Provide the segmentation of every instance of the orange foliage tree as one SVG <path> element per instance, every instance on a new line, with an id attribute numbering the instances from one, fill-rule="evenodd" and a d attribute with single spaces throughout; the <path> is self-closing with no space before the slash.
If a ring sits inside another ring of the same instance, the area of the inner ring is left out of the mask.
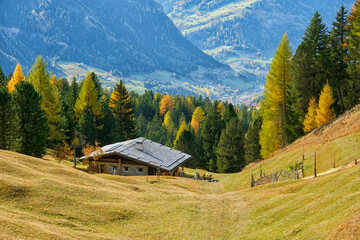
<path id="1" fill-rule="evenodd" d="M 174 100 L 171 95 L 164 95 L 161 101 L 160 102 L 160 112 L 161 116 L 162 116 L 174 108 Z"/>
<path id="2" fill-rule="evenodd" d="M 7 85 L 8 91 L 10 92 L 14 91 L 15 87 L 16 84 L 21 81 L 25 80 L 24 73 L 23 75 L 22 69 L 19 63 L 17 63 L 17 65 L 14 71 L 13 75 Z"/>

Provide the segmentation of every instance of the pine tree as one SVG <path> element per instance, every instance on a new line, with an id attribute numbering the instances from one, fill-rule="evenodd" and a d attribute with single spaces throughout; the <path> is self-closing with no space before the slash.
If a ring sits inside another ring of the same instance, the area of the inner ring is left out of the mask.
<path id="1" fill-rule="evenodd" d="M 204 151 L 205 159 L 208 165 L 208 169 L 215 172 L 217 168 L 217 158 L 216 151 L 220 138 L 222 130 L 226 127 L 220 111 L 218 107 L 219 101 L 214 101 L 214 102 L 205 120 L 202 130 L 201 135 L 202 135 Z"/>
<path id="2" fill-rule="evenodd" d="M 2 149 L 9 150 L 12 144 L 13 136 L 12 131 L 13 133 L 13 125 L 15 124 L 14 119 L 13 109 L 12 105 L 11 96 L 4 85 L 0 85 L 0 149 Z"/>
<path id="3" fill-rule="evenodd" d="M 260 159 L 261 159 L 261 146 L 259 140 L 259 136 L 262 124 L 262 119 L 260 115 L 258 113 L 258 116 L 254 117 L 254 120 L 245 136 L 245 159 L 247 164 L 254 162 Z"/>
<path id="4" fill-rule="evenodd" d="M 201 129 L 203 121 L 205 120 L 205 113 L 201 107 L 198 107 L 194 110 L 191 122 L 191 127 L 194 129 L 195 135 L 198 135 L 200 129 Z"/>
<path id="5" fill-rule="evenodd" d="M 217 150 L 218 159 L 217 162 L 217 168 L 218 172 L 226 173 L 233 172 L 238 172 L 245 166 L 244 151 L 244 145 L 242 129 L 238 119 L 234 117 L 229 123 L 224 131 L 222 132 Z"/>
<path id="6" fill-rule="evenodd" d="M 227 125 L 230 121 L 232 119 L 237 117 L 237 114 L 236 114 L 234 106 L 230 103 L 231 104 L 227 104 L 224 114 L 224 120 L 226 124 Z"/>
<path id="7" fill-rule="evenodd" d="M 174 146 L 175 146 L 179 138 L 183 131 L 184 132 L 186 130 L 190 131 L 189 130 L 188 124 L 187 126 L 185 119 L 181 124 L 177 132 L 176 137 L 174 141 Z"/>
<path id="8" fill-rule="evenodd" d="M 137 117 L 136 121 L 137 125 L 137 132 L 139 136 L 144 137 L 146 136 L 146 130 L 148 122 L 146 118 L 141 114 Z"/>
<path id="9" fill-rule="evenodd" d="M 125 86 L 121 80 L 116 86 L 114 90 L 111 95 L 110 103 L 110 107 L 114 115 L 117 122 L 117 127 L 118 139 L 121 141 L 130 139 L 135 136 L 136 131 L 135 114 L 132 106 L 131 99 Z"/>
<path id="10" fill-rule="evenodd" d="M 348 78 L 348 83 L 345 90 L 344 103 L 346 110 L 351 108 L 359 103 L 359 98 L 358 94 L 360 91 L 360 34 L 359 36 L 360 30 L 360 1 L 357 0 L 354 5 L 348 19 L 346 28 L 347 32 L 346 45 L 348 51 L 347 60 L 348 66 L 347 71 L 349 79 Z"/>
<path id="11" fill-rule="evenodd" d="M 109 103 L 110 99 L 104 95 L 102 95 L 101 102 L 102 100 L 101 106 L 101 110 L 102 114 L 104 117 L 98 121 L 98 125 L 100 125 L 99 129 L 98 130 L 98 140 L 103 146 L 106 145 L 116 142 L 117 138 L 116 132 L 117 128 L 117 123 L 115 118 L 109 106 Z"/>
<path id="12" fill-rule="evenodd" d="M 174 147 L 175 149 L 183 152 L 188 154 L 192 156 L 193 158 L 191 162 L 191 165 L 187 165 L 190 167 L 196 167 L 197 163 L 196 143 L 196 141 L 191 131 L 185 129 L 181 134 L 176 142 L 176 143 Z"/>
<path id="13" fill-rule="evenodd" d="M 66 132 L 65 130 L 67 144 L 68 142 L 70 145 L 75 138 L 76 123 L 75 119 L 75 105 L 78 98 L 79 90 L 79 86 L 78 86 L 76 77 L 74 76 L 73 78 L 69 89 L 64 100 L 64 114 L 66 121 Z"/>
<path id="14" fill-rule="evenodd" d="M 97 132 L 95 119 L 89 107 L 85 107 L 83 110 L 79 120 L 78 125 L 79 132 L 85 140 L 85 143 L 82 144 L 88 144 L 93 145 L 97 139 Z"/>
<path id="15" fill-rule="evenodd" d="M 160 115 L 163 116 L 169 111 L 173 109 L 175 107 L 174 102 L 174 100 L 171 95 L 164 95 L 161 100 L 160 105 Z"/>
<path id="16" fill-rule="evenodd" d="M 346 90 L 347 69 L 348 66 L 346 60 L 347 53 L 347 49 L 345 46 L 345 41 L 347 33 L 346 25 L 347 21 L 347 12 L 344 6 L 342 6 L 337 14 L 336 20 L 333 24 L 333 27 L 330 36 L 330 60 L 331 66 L 329 69 L 329 82 L 334 90 L 334 97 L 336 104 L 334 105 L 335 109 L 338 114 L 345 112 L 344 95 L 344 90 Z"/>
<path id="17" fill-rule="evenodd" d="M 76 118 L 79 118 L 82 113 L 83 109 L 86 107 L 88 107 L 92 114 L 95 118 L 100 118 L 101 112 L 101 104 L 98 98 L 98 94 L 95 87 L 95 84 L 92 79 L 90 73 L 88 73 L 83 82 L 82 85 L 78 98 L 75 105 L 75 114 Z"/>
<path id="18" fill-rule="evenodd" d="M 57 141 L 61 141 L 64 137 L 61 128 L 61 121 L 63 120 L 61 117 L 61 105 L 60 94 L 56 86 L 50 83 L 50 74 L 47 68 L 45 62 L 40 55 L 36 60 L 30 72 L 27 76 L 27 80 L 34 86 L 35 90 L 39 93 L 42 98 L 42 109 L 45 110 L 47 117 L 49 129 L 49 140 L 53 143 Z"/>
<path id="19" fill-rule="evenodd" d="M 6 84 L 6 78 L 2 70 L 1 66 L 0 65 L 0 86 L 6 86 L 7 82 Z"/>
<path id="20" fill-rule="evenodd" d="M 319 127 L 327 123 L 335 118 L 334 108 L 333 110 L 332 106 L 334 102 L 332 90 L 328 82 L 324 87 L 319 99 L 319 102 L 318 107 L 316 113 L 316 123 L 318 127 Z"/>
<path id="21" fill-rule="evenodd" d="M 310 99 L 308 111 L 305 117 L 303 124 L 304 128 L 304 132 L 307 133 L 311 131 L 316 128 L 317 128 L 316 118 L 316 114 L 317 106 L 316 100 L 314 97 Z"/>
<path id="22" fill-rule="evenodd" d="M 9 92 L 13 92 L 15 88 L 15 85 L 19 82 L 25 80 L 24 73 L 23 75 L 22 69 L 19 63 L 17 63 L 17 65 L 11 78 L 7 85 L 7 86 Z"/>
<path id="23" fill-rule="evenodd" d="M 294 115 L 299 117 L 292 127 L 301 126 L 308 108 L 309 101 L 314 96 L 319 96 L 320 93 L 323 86 L 326 82 L 328 78 L 330 65 L 329 60 L 329 51 L 328 47 L 329 43 L 329 38 L 327 34 L 327 29 L 320 15 L 317 11 L 313 17 L 308 27 L 306 28 L 305 35 L 292 60 L 291 69 L 291 98 L 296 101 L 293 107 Z"/>
<path id="24" fill-rule="evenodd" d="M 167 132 L 165 128 L 162 125 L 161 119 L 156 115 L 155 115 L 152 121 L 148 123 L 147 128 L 146 138 L 153 141 L 157 142 L 161 144 L 166 144 L 167 140 Z"/>
<path id="25" fill-rule="evenodd" d="M 275 151 L 285 146 L 287 142 L 286 135 L 286 118 L 288 113 L 287 98 L 288 87 L 290 80 L 290 67 L 291 51 L 287 34 L 285 33 L 280 43 L 270 67 L 269 73 L 266 78 L 266 82 L 263 102 L 261 112 L 263 120 L 263 124 L 260 133 L 261 154 L 265 158 Z"/>
<path id="26" fill-rule="evenodd" d="M 46 141 L 48 133 L 48 129 L 46 115 L 45 111 L 41 107 L 41 97 L 35 90 L 33 86 L 29 83 L 22 81 L 15 85 L 15 89 L 13 95 L 14 103 L 14 107 L 18 124 L 18 151 L 21 153 L 37 157 L 41 157 L 45 154 L 46 146 Z"/>

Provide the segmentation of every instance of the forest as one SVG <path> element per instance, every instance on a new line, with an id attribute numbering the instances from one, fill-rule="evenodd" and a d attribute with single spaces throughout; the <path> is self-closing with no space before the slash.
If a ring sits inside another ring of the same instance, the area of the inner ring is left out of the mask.
<path id="1" fill-rule="evenodd" d="M 116 142 L 132 139 L 141 136 L 192 155 L 194 160 L 189 163 L 189 167 L 205 169 L 214 172 L 238 172 L 248 164 L 270 156 L 310 131 L 325 124 L 359 103 L 360 82 L 359 78 L 360 38 L 360 1 L 357 1 L 348 16 L 345 7 L 341 7 L 330 31 L 323 22 L 320 14 L 316 12 L 306 30 L 302 42 L 293 54 L 289 45 L 290 41 L 285 33 L 273 58 L 266 80 L 264 97 L 260 104 L 260 110 L 255 107 L 235 106 L 231 103 L 212 100 L 208 97 L 162 94 L 158 92 L 146 91 L 143 95 L 128 91 L 121 79 L 112 91 L 102 88 L 99 77 L 94 73 L 88 73 L 84 79 L 72 79 L 58 78 L 50 72 L 44 59 L 40 55 L 36 60 L 31 70 L 25 76 L 19 63 L 11 74 L 7 76 L 0 70 L 0 149 L 11 150 L 41 158 L 50 149 L 74 149 L 75 156 L 81 156 L 84 149 L 90 146 L 102 146 Z"/>

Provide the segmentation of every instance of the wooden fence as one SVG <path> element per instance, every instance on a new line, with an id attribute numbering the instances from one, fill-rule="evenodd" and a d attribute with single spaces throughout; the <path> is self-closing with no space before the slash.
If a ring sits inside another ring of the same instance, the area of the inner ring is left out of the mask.
<path id="1" fill-rule="evenodd" d="M 251 187 L 253 187 L 270 183 L 272 183 L 284 180 L 305 178 L 304 177 L 304 162 L 300 162 L 302 163 L 296 165 L 291 169 L 281 170 L 276 172 L 269 175 L 266 175 L 260 168 L 260 176 L 258 180 L 255 180 L 253 175 L 252 173 L 251 180 Z"/>

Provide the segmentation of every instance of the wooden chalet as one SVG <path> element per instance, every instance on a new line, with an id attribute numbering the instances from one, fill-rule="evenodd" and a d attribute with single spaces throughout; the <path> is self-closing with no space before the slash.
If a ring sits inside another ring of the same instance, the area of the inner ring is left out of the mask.
<path id="1" fill-rule="evenodd" d="M 88 172 L 97 173 L 104 173 L 116 175 L 131 176 L 158 175 L 164 175 L 179 176 L 179 167 L 183 167 L 185 162 L 193 158 L 189 155 L 144 138 L 139 138 L 131 140 L 117 143 L 105 146 L 101 148 L 101 151 L 95 151 L 87 157 L 80 158 L 80 162 L 86 159 L 89 161 Z"/>

